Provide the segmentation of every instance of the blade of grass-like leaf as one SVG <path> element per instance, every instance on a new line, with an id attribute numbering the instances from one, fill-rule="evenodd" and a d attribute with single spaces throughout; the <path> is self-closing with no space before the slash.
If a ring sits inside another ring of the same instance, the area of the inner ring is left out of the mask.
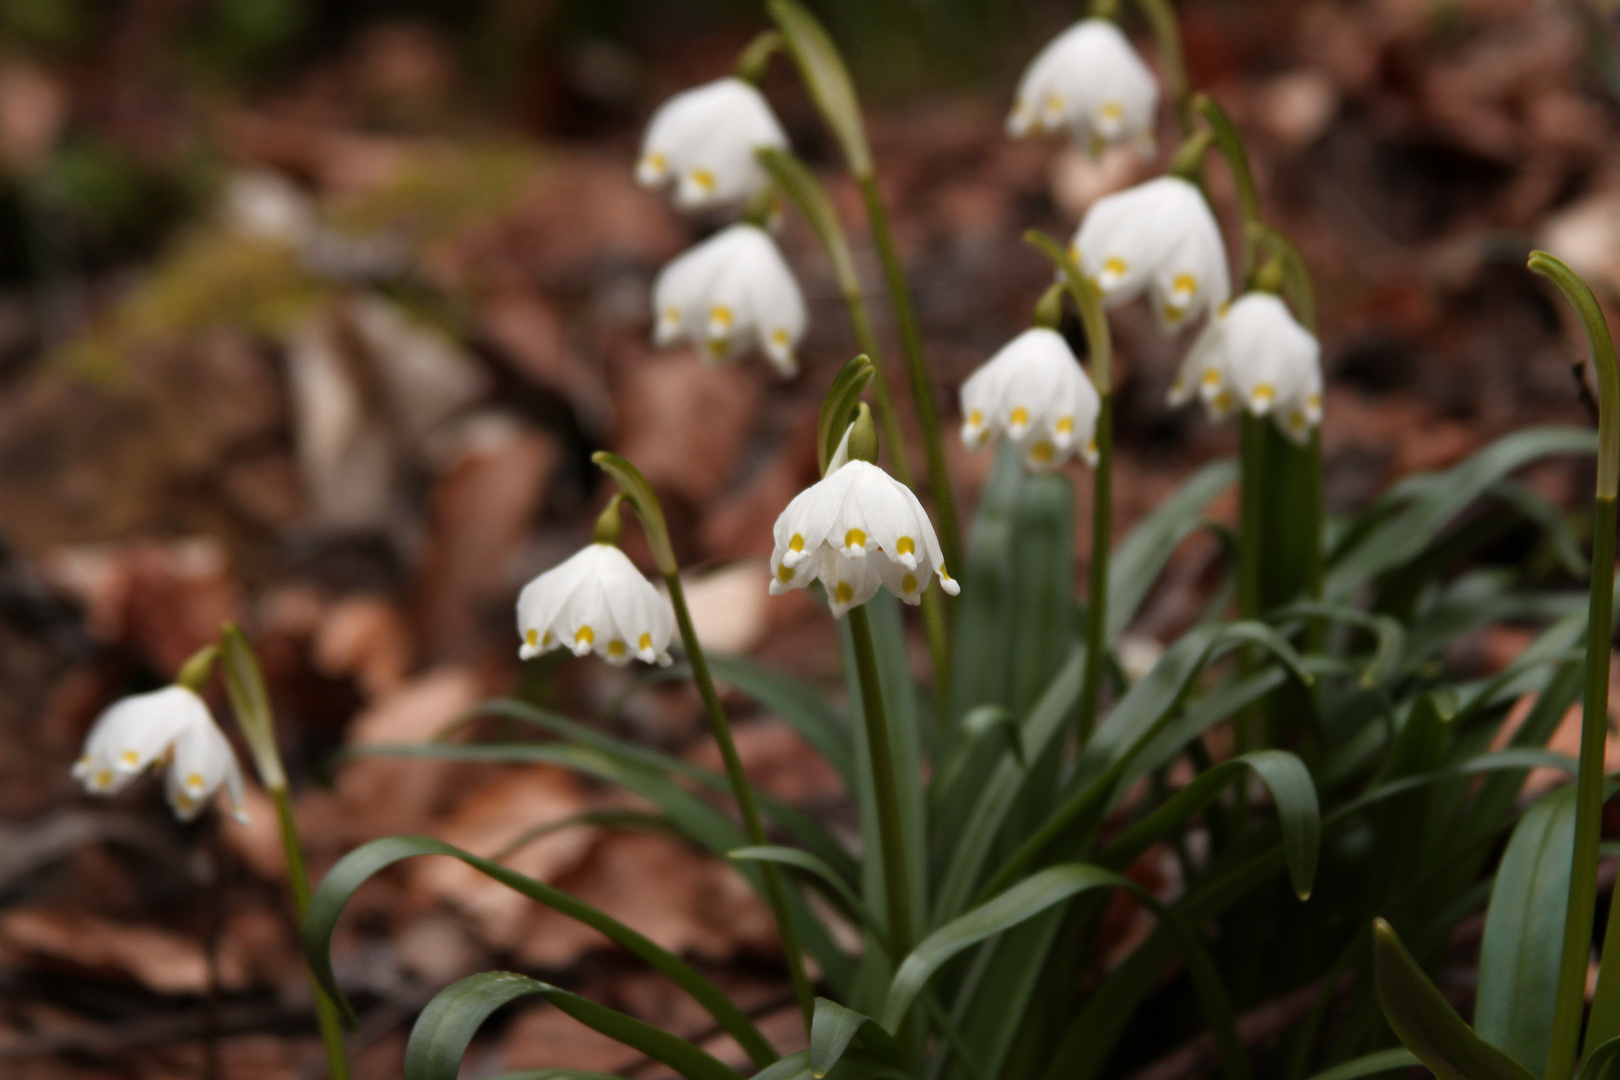
<path id="1" fill-rule="evenodd" d="M 527 831 L 490 856 L 492 861 L 504 862 L 521 849 L 549 835 L 573 827 L 604 827 L 664 834 L 678 837 L 683 834 L 666 816 L 625 809 L 601 809 L 583 812 L 537 826 Z"/>
<path id="2" fill-rule="evenodd" d="M 1568 516 L 1564 511 L 1523 484 L 1511 481 L 1504 481 L 1491 486 L 1487 493 L 1512 508 L 1541 529 L 1559 566 L 1576 579 L 1585 578 L 1590 569 L 1588 561 L 1572 531 Z"/>
<path id="3" fill-rule="evenodd" d="M 1320 847 L 1321 821 L 1316 790 L 1308 770 L 1298 757 L 1286 751 L 1260 750 L 1214 766 L 1204 772 L 1153 811 L 1120 834 L 1097 855 L 1100 865 L 1122 870 L 1150 846 L 1200 812 L 1226 788 L 1253 772 L 1273 792 L 1283 835 L 1283 847 L 1295 893 L 1303 900 L 1309 899 Z"/>
<path id="4" fill-rule="evenodd" d="M 853 1041 L 858 1038 L 873 1055 L 901 1069 L 905 1068 L 903 1054 L 891 1033 L 869 1017 L 824 998 L 817 998 L 810 1036 L 811 1075 L 818 1078 L 825 1077 L 835 1066 Z"/>
<path id="5" fill-rule="evenodd" d="M 934 931 L 904 960 L 892 980 L 881 1018 L 886 1029 L 896 1028 L 927 981 L 947 961 L 969 947 L 1024 922 L 1080 894 L 1097 889 L 1127 889 L 1149 908 L 1178 944 L 1218 1048 L 1225 1074 L 1234 1080 L 1248 1076 L 1247 1054 L 1236 1032 L 1234 1013 L 1213 963 L 1194 934 L 1143 887 L 1120 875 L 1096 866 L 1067 863 L 1041 871 L 1006 892 Z"/>
<path id="6" fill-rule="evenodd" d="M 1009 708 L 1014 715 L 1022 715 L 1037 701 L 1077 638 L 1072 608 L 1075 589 L 1073 548 L 1074 488 L 1066 476 L 1055 473 L 1028 477 L 1021 488 L 1014 518 L 1013 564 L 1013 609 L 1018 615 L 1009 628 L 1012 636 Z"/>
<path id="7" fill-rule="evenodd" d="M 629 766 L 673 774 L 694 780 L 713 790 L 730 794 L 729 780 L 720 774 L 671 755 L 623 741 L 556 714 L 522 702 L 503 699 L 482 703 L 479 713 L 504 717 L 535 726 L 572 743 L 580 744 Z M 857 871 L 854 859 L 822 825 L 810 816 L 756 790 L 755 795 L 764 813 L 808 848 L 814 850 L 832 866 L 853 878 Z M 529 744 L 453 744 L 435 743 L 434 746 L 524 746 Z M 364 747 L 350 752 L 376 753 L 376 748 Z"/>
<path id="8" fill-rule="evenodd" d="M 1011 559 L 1014 530 L 1013 516 L 1023 478 L 1018 452 L 1008 443 L 999 448 L 972 524 L 962 595 L 955 603 L 958 611 L 952 687 L 953 719 L 959 721 L 971 709 L 986 705 L 1007 705 L 1013 578 Z"/>
<path id="9" fill-rule="evenodd" d="M 812 854 L 795 848 L 772 845 L 743 847 L 729 852 L 730 859 L 742 861 L 765 861 L 774 862 L 803 872 L 836 907 L 858 927 L 876 931 L 878 927 L 856 892 L 821 860 Z"/>
<path id="10" fill-rule="evenodd" d="M 539 995 L 590 1028 L 669 1066 L 688 1080 L 742 1080 L 739 1073 L 692 1044 L 655 1027 L 541 981 L 508 972 L 486 972 L 463 979 L 440 992 L 419 1015 L 406 1048 L 404 1080 L 457 1080 L 468 1044 L 486 1018 L 502 1006 L 524 997 Z"/>
<path id="11" fill-rule="evenodd" d="M 1228 458 L 1204 466 L 1138 524 L 1113 553 L 1110 568 L 1108 623 L 1109 640 L 1114 640 L 1130 624 L 1178 545 L 1200 526 L 1200 516 L 1205 507 L 1236 481 L 1238 463 Z"/>
<path id="12" fill-rule="evenodd" d="M 313 894 L 302 931 L 305 951 L 318 982 L 352 1018 L 352 1011 L 337 987 L 330 956 L 331 938 L 337 922 L 352 894 L 379 871 L 402 860 L 422 855 L 448 855 L 527 897 L 600 932 L 671 979 L 709 1012 L 718 1024 L 738 1041 L 756 1065 L 768 1065 L 778 1057 L 750 1019 L 723 993 L 687 963 L 623 923 L 556 888 L 432 838 L 404 836 L 376 840 L 349 853 L 331 869 Z"/>
<path id="13" fill-rule="evenodd" d="M 1581 1064 L 1577 1080 L 1607 1080 L 1614 1075 L 1617 1058 L 1620 1058 L 1620 1038 L 1612 1038 L 1600 1045 L 1588 1054 Z"/>
<path id="14" fill-rule="evenodd" d="M 1484 1041 L 1465 1024 L 1408 953 L 1389 924 L 1381 919 L 1374 922 L 1374 966 L 1378 996 L 1385 1018 L 1402 1042 L 1440 1080 L 1534 1080 L 1535 1075 L 1501 1050 Z"/>
<path id="15" fill-rule="evenodd" d="M 1259 622 L 1241 622 L 1195 629 L 1169 649 L 1152 671 L 1131 689 L 1084 749 L 1061 803 L 997 870 L 980 895 L 990 896 L 1010 886 L 1016 875 L 1077 822 L 1104 804 L 1136 753 L 1145 748 L 1173 717 L 1199 674 L 1217 657 L 1248 642 L 1261 645 L 1300 682 L 1307 685 L 1312 681 L 1291 645 L 1273 630 Z"/>
<path id="16" fill-rule="evenodd" d="M 1003 758 L 985 783 L 976 788 L 964 788 L 964 795 L 974 795 L 972 810 L 962 821 L 935 898 L 934 922 L 943 922 L 960 913 L 967 905 L 1007 814 L 1017 797 L 1028 772 L 1015 761 Z M 1061 732 L 1080 694 L 1085 656 L 1082 648 L 1076 647 L 1021 726 L 1025 760 L 1037 759 Z"/>
<path id="17" fill-rule="evenodd" d="M 748 843 L 746 834 L 725 814 L 653 769 L 592 748 L 558 743 L 523 743 L 519 744 L 447 744 L 369 745 L 356 749 L 370 755 L 506 763 L 539 762 L 554 764 L 616 784 L 652 802 L 689 840 L 723 858 L 729 852 Z M 802 942 L 821 966 L 828 983 L 841 991 L 847 988 L 853 976 L 853 962 L 836 944 L 825 926 L 813 915 L 797 893 L 789 893 Z M 737 865 L 755 891 L 764 896 L 764 882 L 756 867 L 746 864 Z"/>
<path id="18" fill-rule="evenodd" d="M 1579 428 L 1543 427 L 1517 432 L 1493 443 L 1459 465 L 1445 472 L 1412 477 L 1394 486 L 1384 500 L 1402 507 L 1359 538 L 1349 550 L 1332 553 L 1324 592 L 1330 598 L 1341 598 L 1423 550 L 1443 526 L 1505 476 L 1539 458 L 1562 454 L 1591 454 L 1596 448 L 1596 434 Z"/>
<path id="19" fill-rule="evenodd" d="M 743 657 L 711 654 L 707 659 L 714 678 L 751 698 L 798 731 L 849 784 L 853 776 L 853 754 L 849 724 L 823 694 L 803 681 Z"/>
<path id="20" fill-rule="evenodd" d="M 1420 1062 L 1411 1051 L 1404 1048 L 1396 1048 L 1372 1053 L 1338 1065 L 1316 1074 L 1308 1080 L 1362 1080 L 1362 1078 L 1400 1070 L 1407 1070 Z"/>
<path id="21" fill-rule="evenodd" d="M 1174 957 L 1174 946 L 1166 933 L 1158 929 L 1108 976 L 1071 1024 L 1053 1053 L 1044 1080 L 1095 1080 L 1131 1016 L 1156 983 L 1165 965 Z M 1516 749 L 1487 754 L 1427 775 L 1390 782 L 1338 806 L 1323 816 L 1323 836 L 1327 836 L 1369 809 L 1389 799 L 1459 776 L 1479 775 L 1543 765 L 1573 774 L 1575 759 L 1539 750 Z M 1189 925 L 1197 926 L 1217 917 L 1286 866 L 1280 843 L 1237 866 L 1205 878 L 1174 904 L 1173 911 Z"/>
<path id="22" fill-rule="evenodd" d="M 1361 677 L 1361 683 L 1365 688 L 1380 685 L 1396 674 L 1402 661 L 1406 634 L 1401 623 L 1392 617 L 1370 613 L 1345 605 L 1319 602 L 1303 601 L 1272 610 L 1267 615 L 1269 621 L 1280 622 L 1298 618 L 1321 618 L 1350 624 L 1369 632 L 1376 641 L 1375 650 Z"/>
<path id="23" fill-rule="evenodd" d="M 1574 843 L 1574 790 L 1567 787 L 1553 790 L 1536 802 L 1519 822 L 1502 857 L 1493 885 L 1480 953 L 1478 989 L 1474 1019 L 1479 1036 L 1521 1062 L 1544 1062 L 1549 1053 L 1560 949 L 1569 887 L 1568 867 Z"/>

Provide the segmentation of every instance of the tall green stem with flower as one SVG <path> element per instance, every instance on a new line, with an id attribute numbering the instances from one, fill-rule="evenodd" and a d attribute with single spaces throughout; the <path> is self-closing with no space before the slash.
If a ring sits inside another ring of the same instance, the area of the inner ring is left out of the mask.
<path id="1" fill-rule="evenodd" d="M 1082 746 L 1089 740 L 1096 724 L 1107 645 L 1109 573 L 1111 546 L 1112 434 L 1112 341 L 1097 286 L 1086 278 L 1075 259 L 1051 238 L 1032 230 L 1025 239 L 1040 249 L 1054 263 L 1080 315 L 1087 339 L 1091 378 L 1100 400 L 1095 432 L 1096 449 L 1092 509 L 1092 545 L 1088 598 L 1085 668 L 1077 724 Z"/>
<path id="2" fill-rule="evenodd" d="M 913 405 L 925 444 L 931 493 L 939 522 L 940 538 L 948 564 L 962 565 L 962 555 L 953 496 L 945 461 L 932 382 L 922 350 L 921 338 L 902 264 L 893 237 L 852 82 L 838 50 L 820 23 L 794 0 L 769 0 L 768 6 L 820 114 L 842 147 L 849 173 L 859 187 L 883 270 L 905 358 Z"/>
<path id="3" fill-rule="evenodd" d="M 601 450 L 591 459 L 612 477 L 641 520 L 660 575 L 664 579 L 693 676 L 751 844 L 761 846 L 769 844 L 753 788 L 749 783 L 690 613 L 661 506 L 649 482 L 633 464 L 618 455 Z M 760 865 L 767 896 L 776 920 L 795 994 L 808 1029 L 814 1012 L 814 988 L 805 969 L 798 933 L 788 904 L 786 888 L 777 867 L 769 862 Z M 619 494 L 615 496 L 598 525 L 598 541 L 604 528 L 617 534 Z"/>
<path id="4" fill-rule="evenodd" d="M 1568 902 L 1565 918 L 1551 1045 L 1543 1080 L 1567 1080 L 1574 1072 L 1584 1004 L 1600 842 L 1611 647 L 1617 492 L 1620 488 L 1620 364 L 1603 315 L 1590 289 L 1562 261 L 1539 250 L 1530 256 L 1529 269 L 1552 280 L 1578 316 L 1590 347 L 1598 385 L 1599 431 L 1581 738 L 1576 789 L 1576 820 Z M 1620 973 L 1612 962 L 1618 941 L 1607 938 L 1586 1048 L 1588 1052 L 1615 1035 L 1620 1014 Z"/>
<path id="5" fill-rule="evenodd" d="M 229 624 L 222 630 L 219 653 L 227 690 L 241 729 L 247 741 L 260 781 L 275 805 L 296 921 L 302 927 L 310 904 L 311 890 L 306 863 L 292 810 L 288 784 L 276 738 L 273 713 L 260 666 L 246 638 L 236 626 Z M 343 1034 L 343 1020 L 337 1004 L 319 984 L 311 973 L 311 982 L 317 1020 L 329 1070 L 329 1080 L 347 1080 L 349 1069 Z"/>

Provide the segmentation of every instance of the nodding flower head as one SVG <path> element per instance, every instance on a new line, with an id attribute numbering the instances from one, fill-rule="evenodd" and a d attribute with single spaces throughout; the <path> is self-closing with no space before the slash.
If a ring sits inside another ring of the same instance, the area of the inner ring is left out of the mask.
<path id="1" fill-rule="evenodd" d="M 708 362 L 719 363 L 735 359 L 757 344 L 783 378 L 797 374 L 795 350 L 804 333 L 807 319 L 804 301 L 798 285 L 772 239 L 762 228 L 749 224 L 739 224 L 723 230 L 675 259 L 660 274 L 654 288 L 655 342 L 662 346 L 685 340 L 699 346 Z"/>
<path id="2" fill-rule="evenodd" d="M 1157 81 L 1117 26 L 1107 19 L 1087 18 L 1070 27 L 1039 52 L 1020 79 L 1013 108 L 1005 123 L 1010 136 L 1021 137 L 1032 132 L 1068 130 L 1082 149 L 1094 158 L 1112 145 L 1133 144 L 1143 150 L 1151 150 L 1159 95 Z"/>
<path id="3" fill-rule="evenodd" d="M 692 211 L 743 203 L 765 188 L 769 178 L 754 156 L 759 147 L 785 148 L 788 140 L 759 90 L 741 78 L 727 77 L 675 94 L 656 111 L 647 129 L 636 171 L 638 181 L 648 187 L 673 186 L 676 206 Z"/>
<path id="4" fill-rule="evenodd" d="M 874 464 L 858 459 L 845 462 L 793 499 L 774 524 L 775 545 L 771 561 L 771 593 L 776 596 L 821 580 L 836 618 L 870 599 L 882 585 L 908 604 L 918 604 L 932 574 L 938 576 L 942 589 L 955 596 L 961 588 L 943 566 L 943 555 L 932 524 L 913 493 Z"/>
<path id="5" fill-rule="evenodd" d="M 623 665 L 633 658 L 665 666 L 672 662 L 667 648 L 675 625 L 668 601 L 647 581 L 617 546 L 607 543 L 594 543 L 528 583 L 518 597 L 517 614 L 521 658 L 528 659 L 553 649 L 568 648 L 578 657 L 594 651 L 612 664 Z"/>
<path id="6" fill-rule="evenodd" d="M 1123 304 L 1146 292 L 1162 332 L 1173 334 L 1203 311 L 1216 309 L 1231 296 L 1225 250 L 1220 230 L 1201 192 L 1192 183 L 1167 175 L 1098 199 L 1089 209 L 1075 237 L 1077 257 L 1085 274 L 1097 283 L 1106 305 Z"/>
<path id="7" fill-rule="evenodd" d="M 222 784 L 227 789 L 238 821 L 244 821 L 242 775 L 230 743 L 219 729 L 202 699 L 190 689 L 176 685 L 152 692 L 125 697 L 108 708 L 92 726 L 81 755 L 71 772 L 92 794 L 114 795 L 147 768 L 167 762 L 166 795 L 173 810 L 183 821 L 195 818 Z"/>
<path id="8" fill-rule="evenodd" d="M 960 392 L 963 422 L 962 439 L 970 449 L 986 445 L 995 437 L 1004 436 L 1021 450 L 1027 467 L 1034 471 L 1050 470 L 1077 453 L 1090 464 L 1096 463 L 1095 426 L 1100 406 L 1098 393 L 1061 334 L 1053 330 L 1039 327 L 1026 330 L 1007 344 L 965 381 Z"/>
<path id="9" fill-rule="evenodd" d="M 1212 417 L 1222 418 L 1242 408 L 1257 416 L 1270 415 L 1284 434 L 1302 444 L 1319 424 L 1322 416 L 1322 381 L 1318 340 L 1294 319 L 1281 299 L 1266 292 L 1249 292 L 1216 313 L 1198 337 L 1185 360 L 1168 397 L 1172 405 L 1184 404 L 1197 394 Z"/>

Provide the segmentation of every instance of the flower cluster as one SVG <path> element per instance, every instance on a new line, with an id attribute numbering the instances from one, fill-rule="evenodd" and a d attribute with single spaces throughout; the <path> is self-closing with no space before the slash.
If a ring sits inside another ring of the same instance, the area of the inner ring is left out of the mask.
<path id="1" fill-rule="evenodd" d="M 1065 130 L 1094 158 L 1111 146 L 1129 143 L 1144 149 L 1151 148 L 1159 95 L 1156 80 L 1114 22 L 1092 17 L 1079 22 L 1051 42 L 1033 60 L 1022 77 L 1005 127 L 1014 138 L 1033 132 Z"/>
<path id="2" fill-rule="evenodd" d="M 795 351 L 806 329 L 806 311 L 800 288 L 768 232 L 753 223 L 728 226 L 671 262 L 659 276 L 653 295 L 654 340 L 661 348 L 684 341 L 699 346 L 706 359 L 715 364 L 736 359 L 757 348 L 784 378 L 797 374 Z M 735 208 L 760 196 L 770 182 L 755 153 L 762 148 L 786 148 L 787 140 L 760 91 L 742 78 L 726 77 L 677 94 L 657 110 L 646 131 L 636 176 L 646 187 L 673 187 L 675 206 L 690 211 Z"/>
<path id="3" fill-rule="evenodd" d="M 1200 189 L 1180 177 L 1164 176 L 1099 199 L 1091 206 L 1074 238 L 1074 249 L 1083 271 L 1098 285 L 1106 305 L 1120 305 L 1147 293 L 1162 331 L 1175 333 L 1204 311 L 1215 310 L 1231 296 L 1225 249 L 1218 225 Z"/>
<path id="4" fill-rule="evenodd" d="M 782 376 L 789 377 L 797 373 L 795 349 L 806 328 L 806 310 L 797 285 L 779 251 L 765 231 L 751 224 L 737 224 L 724 230 L 676 258 L 660 273 L 654 289 L 655 341 L 662 347 L 682 340 L 701 346 L 706 359 L 716 363 L 734 359 L 756 344 Z"/>
<path id="5" fill-rule="evenodd" d="M 939 541 L 922 505 L 908 488 L 868 461 L 852 460 L 836 468 L 792 500 L 775 522 L 770 591 L 776 596 L 821 580 L 835 618 L 872 598 L 881 585 L 908 604 L 917 605 L 934 574 L 947 594 L 957 595 L 961 586 L 947 573 Z"/>
<path id="6" fill-rule="evenodd" d="M 1048 328 L 1029 328 L 1006 345 L 964 382 L 960 392 L 963 442 L 972 450 L 987 444 L 996 436 L 1004 436 L 1019 449 L 1029 469 L 1039 471 L 1053 468 L 1076 454 L 1094 465 L 1098 452 L 1093 433 L 1100 408 L 1099 395 L 1061 334 Z"/>
<path id="7" fill-rule="evenodd" d="M 72 768 L 72 774 L 91 794 L 115 795 L 150 766 L 168 764 L 165 786 L 166 796 L 176 815 L 185 820 L 195 819 L 220 786 L 226 787 L 239 821 L 247 820 L 242 812 L 243 780 L 234 752 L 200 696 L 188 688 L 173 685 L 157 691 L 125 697 L 108 708 L 92 726 L 81 756 Z"/>
<path id="8" fill-rule="evenodd" d="M 1241 406 L 1257 417 L 1270 415 L 1282 432 L 1302 444 L 1320 422 L 1322 411 L 1322 383 L 1319 341 L 1295 320 L 1279 297 L 1266 292 L 1250 292 L 1221 309 L 1198 336 L 1170 390 L 1170 404 L 1181 405 L 1198 395 L 1213 418 L 1224 418 Z"/>
<path id="9" fill-rule="evenodd" d="M 519 656 L 525 660 L 559 648 L 568 648 L 578 657 L 594 651 L 613 665 L 623 665 L 633 657 L 666 666 L 672 662 L 667 649 L 675 626 L 668 602 L 642 575 L 615 544 L 598 542 L 586 547 L 561 564 L 531 580 L 521 592 L 517 605 L 518 630 L 522 643 Z"/>

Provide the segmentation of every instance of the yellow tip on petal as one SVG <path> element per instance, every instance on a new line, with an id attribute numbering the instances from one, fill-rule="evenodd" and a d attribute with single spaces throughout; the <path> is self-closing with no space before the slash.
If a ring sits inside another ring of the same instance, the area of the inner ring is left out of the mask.
<path id="1" fill-rule="evenodd" d="M 839 582 L 836 587 L 835 592 L 835 599 L 838 604 L 847 604 L 853 599 L 853 591 L 851 586 L 846 582 Z"/>
<path id="2" fill-rule="evenodd" d="M 728 328 L 734 323 L 734 314 L 728 306 L 721 304 L 712 306 L 710 313 L 710 322 L 719 324 L 723 327 Z"/>
<path id="3" fill-rule="evenodd" d="M 652 641 L 650 633 L 644 632 L 639 636 L 637 647 L 639 651 L 646 651 L 652 649 Z"/>
<path id="4" fill-rule="evenodd" d="M 847 548 L 856 547 L 865 548 L 867 537 L 863 530 L 856 528 L 847 530 L 843 545 Z"/>
<path id="5" fill-rule="evenodd" d="M 588 645 L 594 643 L 594 630 L 588 625 L 582 625 L 576 632 L 574 636 L 574 642 L 577 645 L 583 642 Z"/>
<path id="6" fill-rule="evenodd" d="M 1201 381 L 1204 386 L 1212 388 L 1219 385 L 1221 381 L 1221 374 L 1218 368 L 1211 367 L 1205 369 L 1201 377 Z"/>
<path id="7" fill-rule="evenodd" d="M 1029 420 L 1029 415 L 1027 409 L 1021 405 L 1013 409 L 1009 416 L 1009 424 L 1016 426 L 1023 426 L 1028 424 Z"/>
<path id="8" fill-rule="evenodd" d="M 804 551 L 805 543 L 804 539 L 801 534 L 795 533 L 791 538 L 789 544 L 789 549 L 796 553 Z"/>
<path id="9" fill-rule="evenodd" d="M 1196 294 L 1198 287 L 1197 279 L 1191 274 L 1183 272 L 1177 275 L 1172 282 L 1172 291 L 1178 294 L 1183 294 L 1189 298 Z"/>
<path id="10" fill-rule="evenodd" d="M 690 178 L 694 184 L 701 188 L 706 193 L 712 193 L 716 187 L 716 179 L 710 170 L 699 168 L 691 171 Z"/>
<path id="11" fill-rule="evenodd" d="M 1122 257 L 1112 256 L 1105 259 L 1102 268 L 1103 276 L 1117 279 L 1124 276 L 1127 271 L 1127 263 Z"/>
<path id="12" fill-rule="evenodd" d="M 1074 417 L 1070 416 L 1058 418 L 1054 426 L 1055 432 L 1059 434 L 1069 434 L 1073 432 L 1075 424 Z"/>
<path id="13" fill-rule="evenodd" d="M 120 759 L 123 764 L 130 766 L 135 766 L 139 764 L 140 760 L 139 754 L 134 750 L 126 750 L 121 754 Z"/>
<path id="14" fill-rule="evenodd" d="M 184 782 L 186 787 L 193 790 L 201 790 L 205 785 L 205 780 L 201 774 L 194 772 L 187 775 Z"/>
<path id="15" fill-rule="evenodd" d="M 968 422 L 969 426 L 977 427 L 983 424 L 983 415 L 981 410 L 976 408 L 969 411 Z"/>
<path id="16" fill-rule="evenodd" d="M 776 575 L 781 582 L 785 584 L 792 581 L 797 571 L 783 564 L 777 568 Z"/>
<path id="17" fill-rule="evenodd" d="M 1274 385 L 1267 383 L 1263 383 L 1256 386 L 1251 395 L 1251 401 L 1257 404 L 1269 404 L 1275 400 L 1276 390 Z"/>
<path id="18" fill-rule="evenodd" d="M 903 576 L 901 584 L 904 592 L 909 595 L 916 592 L 918 583 L 915 574 L 908 573 Z"/>
<path id="19" fill-rule="evenodd" d="M 896 553 L 900 555 L 914 554 L 915 550 L 915 543 L 912 537 L 906 536 L 901 536 L 896 543 Z"/>
<path id="20" fill-rule="evenodd" d="M 1049 463 L 1055 457 L 1055 448 L 1051 442 L 1042 440 L 1035 443 L 1030 450 L 1030 456 L 1033 461 L 1043 464 Z"/>
<path id="21" fill-rule="evenodd" d="M 621 658 L 627 655 L 627 645 L 623 640 L 617 639 L 610 641 L 607 647 L 607 652 L 610 657 L 615 658 Z"/>
<path id="22" fill-rule="evenodd" d="M 1099 109 L 1099 115 L 1102 119 L 1112 121 L 1120 119 L 1123 115 L 1123 108 L 1121 104 L 1115 101 L 1108 101 Z"/>
<path id="23" fill-rule="evenodd" d="M 537 646 L 539 637 L 538 630 L 531 628 L 524 633 L 524 639 L 527 645 L 532 648 Z"/>

